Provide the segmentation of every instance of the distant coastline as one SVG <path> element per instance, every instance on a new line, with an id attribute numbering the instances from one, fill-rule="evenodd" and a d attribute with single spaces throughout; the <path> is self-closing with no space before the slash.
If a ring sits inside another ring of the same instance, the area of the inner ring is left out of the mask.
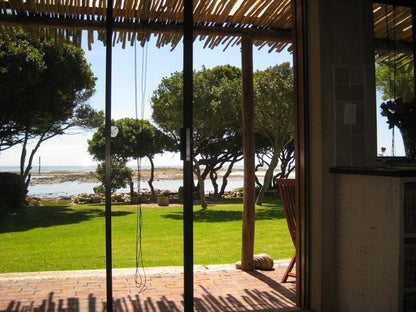
<path id="1" fill-rule="evenodd" d="M 29 195 L 45 198 L 53 198 L 63 196 L 74 196 L 80 193 L 93 193 L 93 188 L 100 184 L 94 173 L 97 166 L 45 166 L 41 168 L 40 174 L 37 167 L 32 168 L 32 177 L 29 189 Z M 162 190 L 177 191 L 182 184 L 183 175 L 181 167 L 156 167 L 154 175 L 154 188 Z M 235 168 L 228 179 L 227 190 L 231 190 L 243 186 L 243 168 Z M 147 182 L 150 176 L 150 169 L 144 165 L 140 172 L 140 188 L 144 190 L 148 189 Z M 0 166 L 0 172 L 19 172 L 18 166 Z M 212 187 L 211 183 L 208 179 L 205 184 L 206 188 L 206 192 L 212 192 Z M 133 179 L 136 185 L 138 179 L 138 175 L 137 170 L 133 170 Z M 220 170 L 218 174 L 218 179 L 221 179 L 226 170 Z M 261 169 L 257 174 L 261 176 L 265 173 Z M 128 192 L 128 189 L 122 190 L 119 192 Z"/>
<path id="2" fill-rule="evenodd" d="M 46 166 L 41 166 L 40 171 L 41 172 L 95 172 L 97 166 L 95 165 L 86 166 L 72 165 L 63 165 L 65 166 L 53 165 L 54 166 L 44 165 Z M 20 172 L 20 168 L 17 166 L 4 166 L 0 165 L 0 172 Z M 32 172 L 39 173 L 39 166 L 35 164 L 32 168 Z M 160 168 L 166 168 L 181 169 L 181 166 L 168 166 L 164 167 L 157 167 Z M 150 169 L 150 166 L 142 166 L 142 169 Z M 131 167 L 132 169 L 136 169 L 136 167 Z"/>

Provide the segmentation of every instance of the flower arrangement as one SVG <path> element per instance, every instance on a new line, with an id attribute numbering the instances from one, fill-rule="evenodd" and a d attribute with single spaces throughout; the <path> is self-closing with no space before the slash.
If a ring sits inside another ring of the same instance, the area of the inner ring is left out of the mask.
<path id="1" fill-rule="evenodd" d="M 381 110 L 381 115 L 387 117 L 390 130 L 392 128 L 396 125 L 399 129 L 412 127 L 416 127 L 416 102 L 404 102 L 402 98 L 398 98 L 397 100 L 384 102 L 380 105 Z"/>
<path id="2" fill-rule="evenodd" d="M 416 159 L 416 102 L 414 101 L 404 102 L 402 98 L 395 99 L 397 100 L 384 102 L 380 105 L 381 111 L 381 115 L 387 117 L 387 122 L 389 125 L 389 129 L 390 129 L 396 126 L 400 131 L 403 138 L 403 142 L 407 158 Z"/>

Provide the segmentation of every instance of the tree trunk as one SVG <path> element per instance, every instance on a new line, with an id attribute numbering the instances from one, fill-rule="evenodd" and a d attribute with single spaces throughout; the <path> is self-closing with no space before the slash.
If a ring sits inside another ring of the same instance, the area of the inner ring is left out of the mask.
<path id="1" fill-rule="evenodd" d="M 28 192 L 29 185 L 31 180 L 31 174 L 30 174 L 34 157 L 41 144 L 44 140 L 44 135 L 41 136 L 35 146 L 32 150 L 29 157 L 28 161 L 26 166 L 27 146 L 28 140 L 28 136 L 26 133 L 22 148 L 20 163 L 20 170 L 21 174 L 23 177 L 25 182 L 26 192 Z"/>
<path id="2" fill-rule="evenodd" d="M 133 203 L 135 201 L 134 198 L 134 182 L 132 181 L 131 180 L 129 184 L 130 188 L 130 203 Z M 139 190 L 138 191 L 139 193 Z"/>
<path id="3" fill-rule="evenodd" d="M 25 169 L 25 162 L 27 150 L 26 148 L 28 139 L 28 137 L 26 133 L 24 138 L 22 148 L 20 160 L 20 175 L 23 176 L 25 183 L 26 184 Z M 27 193 L 28 189 L 28 185 L 26 185 L 26 191 Z"/>
<path id="4" fill-rule="evenodd" d="M 195 163 L 194 171 L 197 177 L 198 181 L 199 192 L 201 204 L 201 207 L 204 211 L 207 207 L 207 204 L 205 194 L 205 190 L 204 181 L 201 175 L 200 169 L 199 167 L 199 163 L 194 157 L 194 165 Z"/>
<path id="5" fill-rule="evenodd" d="M 233 166 L 235 162 L 232 162 L 229 166 L 227 170 L 222 179 L 222 184 L 221 189 L 219 193 L 219 196 L 223 196 L 225 192 L 225 189 L 228 183 L 228 178 L 232 171 Z"/>
<path id="6" fill-rule="evenodd" d="M 153 186 L 154 176 L 154 163 L 152 158 L 148 156 L 149 162 L 150 160 L 151 168 L 150 173 L 150 177 L 148 181 L 148 184 L 151 191 L 151 196 L 153 201 L 157 199 L 156 198 L 155 191 Z"/>
<path id="7" fill-rule="evenodd" d="M 266 171 L 264 178 L 263 184 L 261 188 L 257 197 L 256 202 L 257 205 L 261 205 L 262 203 L 263 198 L 266 191 L 269 187 L 272 179 L 274 170 L 276 167 L 278 163 L 279 158 L 279 154 L 275 151 L 273 155 L 268 168 Z"/>
<path id="8" fill-rule="evenodd" d="M 216 172 L 212 172 L 211 170 L 210 175 L 210 179 L 214 189 L 214 196 L 217 197 L 219 196 L 218 189 L 218 183 L 216 181 L 218 176 Z"/>

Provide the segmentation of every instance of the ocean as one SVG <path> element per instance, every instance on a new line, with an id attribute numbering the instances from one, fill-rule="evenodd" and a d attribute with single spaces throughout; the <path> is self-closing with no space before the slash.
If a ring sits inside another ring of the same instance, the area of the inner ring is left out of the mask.
<path id="1" fill-rule="evenodd" d="M 74 196 L 83 193 L 93 193 L 93 188 L 100 184 L 97 182 L 75 182 L 65 182 L 50 184 L 40 184 L 30 185 L 29 190 L 29 195 L 45 198 L 52 198 L 64 196 Z M 96 166 L 45 166 L 41 168 L 41 174 L 52 172 L 88 172 L 95 171 Z M 156 180 L 152 183 L 155 189 L 171 191 L 178 191 L 179 187 L 183 185 L 182 179 L 176 180 Z M 229 178 L 226 191 L 232 190 L 243 186 L 243 177 L 236 177 L 234 178 Z M 0 166 L 0 172 L 19 172 L 20 169 L 16 166 Z M 210 181 L 206 181 L 205 186 L 206 193 L 213 192 L 213 187 Z M 141 191 L 148 191 L 149 189 L 147 181 L 141 181 L 140 185 Z M 129 189 L 120 189 L 119 192 L 129 192 Z M 37 173 L 40 171 L 34 166 L 33 171 Z M 137 188 L 137 182 L 134 187 Z M 32 179 L 36 179 L 35 175 Z M 147 169 L 146 167 L 142 169 Z"/>
<path id="2" fill-rule="evenodd" d="M 93 172 L 95 171 L 97 166 L 95 165 L 91 165 L 93 166 L 41 166 L 40 171 L 43 172 L 59 172 L 63 171 L 72 172 Z M 19 172 L 20 168 L 17 166 L 0 166 L 0 172 Z M 38 173 L 40 168 L 36 165 L 34 165 L 32 169 L 34 173 L 35 172 Z M 150 169 L 150 166 L 144 165 L 145 166 L 141 165 L 142 169 Z M 181 168 L 180 166 L 169 166 L 165 168 Z M 133 170 L 136 167 L 132 167 Z M 159 168 L 163 168 L 165 167 L 157 167 Z"/>

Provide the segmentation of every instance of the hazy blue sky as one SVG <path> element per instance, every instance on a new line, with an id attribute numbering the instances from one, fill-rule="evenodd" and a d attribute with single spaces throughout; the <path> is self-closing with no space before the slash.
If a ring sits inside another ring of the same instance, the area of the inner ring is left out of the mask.
<path id="1" fill-rule="evenodd" d="M 135 59 L 134 47 L 128 46 L 123 50 L 120 43 L 113 48 L 112 91 L 112 119 L 118 119 L 124 117 L 135 117 L 134 63 Z M 92 158 L 87 151 L 87 139 L 91 138 L 93 132 L 59 136 L 43 143 L 38 151 L 33 165 L 37 165 L 39 155 L 43 166 L 50 165 L 94 165 Z M 160 82 L 162 78 L 167 76 L 176 71 L 181 71 L 183 66 L 182 51 L 182 44 L 178 45 L 175 50 L 171 51 L 170 47 L 156 48 L 154 37 L 148 44 L 147 53 L 147 67 L 144 114 L 144 118 L 151 120 L 150 97 Z M 197 40 L 194 45 L 194 69 L 199 70 L 204 64 L 208 69 L 218 65 L 230 64 L 241 68 L 240 46 L 229 47 L 225 52 L 221 46 L 213 50 L 209 49 L 203 49 L 203 43 Z M 92 68 L 94 75 L 98 78 L 95 95 L 89 101 L 95 108 L 104 110 L 105 104 L 105 47 L 97 39 L 90 52 L 86 47 L 86 42 L 84 38 L 83 43 L 86 57 Z M 279 53 L 274 52 L 268 53 L 267 47 L 260 50 L 254 47 L 254 69 L 262 69 L 284 62 L 292 62 L 292 55 L 287 52 Z M 20 146 L 17 146 L 0 154 L 0 166 L 19 166 Z M 138 44 L 136 54 L 138 85 L 138 102 L 140 106 L 142 96 L 142 70 L 143 50 Z M 182 165 L 178 154 L 167 154 L 162 157 L 158 156 L 155 160 L 156 165 Z M 141 115 L 141 108 L 139 107 L 139 118 Z"/>

